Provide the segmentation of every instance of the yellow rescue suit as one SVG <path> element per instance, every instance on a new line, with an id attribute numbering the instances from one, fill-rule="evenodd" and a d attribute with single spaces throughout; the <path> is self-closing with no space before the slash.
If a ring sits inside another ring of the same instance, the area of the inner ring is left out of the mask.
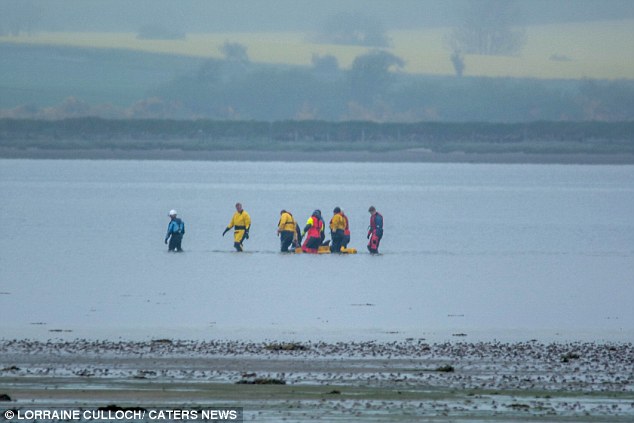
<path id="1" fill-rule="evenodd" d="M 281 215 L 278 228 L 280 232 L 284 231 L 295 232 L 296 230 L 296 224 L 294 219 L 290 213 L 286 212 L 285 212 L 281 214 Z"/>
<path id="2" fill-rule="evenodd" d="M 230 222 L 227 227 L 227 230 L 234 228 L 234 243 L 241 245 L 251 225 L 251 220 L 249 215 L 244 209 L 240 212 L 235 212 Z"/>
<path id="3" fill-rule="evenodd" d="M 330 228 L 332 232 L 336 232 L 338 230 L 345 231 L 346 227 L 346 222 L 344 218 L 340 213 L 336 213 L 333 217 L 330 222 Z"/>
<path id="4" fill-rule="evenodd" d="M 281 252 L 288 252 L 289 245 L 297 246 L 299 242 L 298 241 L 298 237 L 296 229 L 297 225 L 293 217 L 290 213 L 286 211 L 282 211 L 278 225 L 278 231 L 277 231 L 280 236 L 280 244 Z"/>
<path id="5" fill-rule="evenodd" d="M 346 225 L 346 221 L 339 210 L 339 212 L 335 213 L 333 217 L 330 222 L 331 237 L 332 237 L 330 248 L 331 252 L 336 253 L 340 253 L 344 237 Z"/>

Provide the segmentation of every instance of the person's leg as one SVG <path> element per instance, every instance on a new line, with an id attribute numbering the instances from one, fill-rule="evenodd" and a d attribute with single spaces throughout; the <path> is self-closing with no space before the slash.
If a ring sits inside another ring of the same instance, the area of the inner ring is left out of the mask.
<path id="1" fill-rule="evenodd" d="M 332 253 L 340 253 L 342 240 L 343 236 L 341 231 L 337 231 L 333 233 L 332 234 L 332 243 L 330 249 Z"/>
<path id="2" fill-rule="evenodd" d="M 176 235 L 174 234 L 173 233 L 170 237 L 168 247 L 168 251 L 173 252 L 175 251 L 177 245 L 176 242 Z"/>
<path id="3" fill-rule="evenodd" d="M 379 254 L 379 247 L 382 237 L 382 231 L 381 233 L 377 235 L 377 237 L 375 249 L 375 253 Z"/>
<path id="4" fill-rule="evenodd" d="M 182 242 L 182 234 L 176 234 L 174 235 L 175 241 L 175 251 L 178 252 L 183 252 L 181 244 Z"/>
<path id="5" fill-rule="evenodd" d="M 234 247 L 236 251 L 241 252 L 243 251 L 243 247 L 242 243 L 244 239 L 245 231 L 243 230 L 236 230 L 234 233 Z"/>
<path id="6" fill-rule="evenodd" d="M 293 232 L 287 231 L 282 231 L 280 235 L 281 247 L 281 252 L 288 252 L 288 250 L 290 246 L 293 241 Z"/>
<path id="7" fill-rule="evenodd" d="M 304 252 L 311 253 L 317 253 L 319 247 L 321 243 L 321 239 L 318 237 L 311 237 L 306 239 L 306 241 L 303 248 Z"/>
<path id="8" fill-rule="evenodd" d="M 310 238 L 309 242 L 308 243 L 309 248 L 313 249 L 313 250 L 317 251 L 322 242 L 321 238 L 314 237 L 316 238 Z"/>
<path id="9" fill-rule="evenodd" d="M 374 232 L 371 236 L 370 240 L 367 247 L 370 253 L 375 254 L 379 253 L 378 252 L 379 238 Z"/>

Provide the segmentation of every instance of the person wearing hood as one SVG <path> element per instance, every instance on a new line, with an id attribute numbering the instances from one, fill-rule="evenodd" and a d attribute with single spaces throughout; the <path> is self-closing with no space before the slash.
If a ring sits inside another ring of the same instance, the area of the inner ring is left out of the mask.
<path id="1" fill-rule="evenodd" d="M 331 240 L 325 241 L 325 226 L 326 228 L 325 222 L 319 209 L 316 210 L 318 217 L 321 223 L 320 236 L 321 245 L 323 246 L 327 246 L 330 241 Z"/>
<path id="2" fill-rule="evenodd" d="M 171 210 L 169 213 L 170 221 L 168 225 L 167 232 L 165 238 L 165 244 L 169 243 L 168 247 L 168 251 L 173 252 L 183 252 L 181 245 L 182 239 L 185 232 L 185 227 L 184 223 L 181 219 L 177 217 L 177 213 L 176 210 Z"/>
<path id="3" fill-rule="evenodd" d="M 305 239 L 301 249 L 306 253 L 310 253 L 317 254 L 319 247 L 322 243 L 323 224 L 323 220 L 321 217 L 321 213 L 319 210 L 315 210 L 307 221 L 306 225 L 304 229 Z"/>
<path id="4" fill-rule="evenodd" d="M 242 207 L 242 203 L 236 203 L 235 207 L 236 211 L 232 217 L 230 222 L 222 234 L 223 236 L 232 228 L 234 228 L 234 248 L 239 252 L 243 252 L 243 244 L 244 240 L 249 238 L 249 232 L 251 224 L 251 220 L 249 215 Z"/>

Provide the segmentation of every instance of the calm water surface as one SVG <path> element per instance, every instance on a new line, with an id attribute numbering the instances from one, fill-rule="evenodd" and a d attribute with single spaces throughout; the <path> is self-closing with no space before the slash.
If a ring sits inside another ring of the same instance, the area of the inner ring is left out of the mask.
<path id="1" fill-rule="evenodd" d="M 0 160 L 0 185 L 2 222 L 0 264 L 0 337 L 68 337 L 150 338 L 154 337 L 323 340 L 424 338 L 432 340 L 545 339 L 633 340 L 634 334 L 634 166 L 611 166 L 220 162 Z M 334 206 L 340 206 L 350 218 L 352 243 L 361 254 L 346 256 L 285 255 L 278 253 L 279 242 L 275 232 L 280 209 L 289 209 L 303 224 L 313 209 L 320 208 L 328 221 Z M 238 200 L 252 216 L 253 224 L 245 255 L 232 252 L 232 236 L 221 236 Z M 168 221 L 167 211 L 175 207 L 187 225 L 182 254 L 167 254 L 163 240 Z M 365 253 L 369 205 L 375 205 L 385 218 L 385 234 L 379 257 Z"/>

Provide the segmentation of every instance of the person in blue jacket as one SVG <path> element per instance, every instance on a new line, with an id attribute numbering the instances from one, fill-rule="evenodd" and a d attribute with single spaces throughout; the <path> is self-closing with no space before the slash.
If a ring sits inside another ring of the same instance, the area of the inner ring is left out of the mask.
<path id="1" fill-rule="evenodd" d="M 167 245 L 169 240 L 168 251 L 173 252 L 181 252 L 183 251 L 181 247 L 182 238 L 185 233 L 185 227 L 184 223 L 181 219 L 177 217 L 177 213 L 176 210 L 171 210 L 169 213 L 170 221 L 168 225 L 167 233 L 165 237 L 165 243 Z"/>

